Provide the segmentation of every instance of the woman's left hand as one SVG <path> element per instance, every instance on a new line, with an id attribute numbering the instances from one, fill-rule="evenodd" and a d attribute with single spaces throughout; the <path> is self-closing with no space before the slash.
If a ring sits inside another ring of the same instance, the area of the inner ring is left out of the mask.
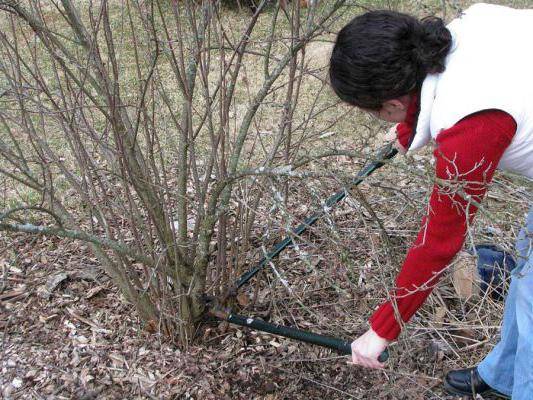
<path id="1" fill-rule="evenodd" d="M 351 343 L 352 357 L 352 361 L 351 363 L 369 368 L 381 369 L 384 368 L 384 363 L 379 362 L 378 358 L 387 347 L 390 342 L 386 339 L 382 338 L 375 332 L 371 328 L 367 332 Z"/>

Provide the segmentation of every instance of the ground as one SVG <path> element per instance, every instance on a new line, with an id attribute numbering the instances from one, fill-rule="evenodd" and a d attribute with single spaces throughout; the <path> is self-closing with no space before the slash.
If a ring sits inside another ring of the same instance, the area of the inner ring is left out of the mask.
<path id="1" fill-rule="evenodd" d="M 202 345 L 194 345 L 184 352 L 154 334 L 142 329 L 138 320 L 104 275 L 98 272 L 88 256 L 79 255 L 79 249 L 60 242 L 54 244 L 57 250 L 39 254 L 36 249 L 50 247 L 49 241 L 29 241 L 20 247 L 24 252 L 20 270 L 10 270 L 7 275 L 8 289 L 2 293 L 3 306 L 7 312 L 2 320 L 3 341 L 0 384 L 5 398 L 96 399 L 135 398 L 270 399 L 339 398 L 420 398 L 420 388 L 437 399 L 439 379 L 404 366 L 398 374 L 392 367 L 383 373 L 362 371 L 346 363 L 347 359 L 318 348 L 220 324 L 207 324 L 201 328 Z M 68 276 L 54 288 L 49 298 L 43 288 L 50 276 L 57 275 L 61 269 Z M 443 366 L 431 361 L 423 346 L 417 349 L 418 358 L 440 370 Z M 398 397 L 397 385 L 411 388 Z M 328 315 L 320 315 L 326 325 Z"/>
<path id="2" fill-rule="evenodd" d="M 466 288 L 467 295 L 457 293 L 456 266 L 472 270 L 475 260 L 464 255 L 446 272 L 443 281 L 391 349 L 391 358 L 384 371 L 369 371 L 347 364 L 348 358 L 320 348 L 208 320 L 199 326 L 195 342 L 185 350 L 158 334 L 157 327 L 143 325 L 132 305 L 128 304 L 82 242 L 2 233 L 0 260 L 0 394 L 7 399 L 322 399 L 450 399 L 441 389 L 443 375 L 450 369 L 475 365 L 496 343 L 503 303 L 492 300 L 475 286 Z M 408 245 L 417 232 L 431 181 L 426 175 L 431 169 L 431 151 L 398 160 L 366 182 L 300 242 L 299 247 L 286 250 L 270 269 L 242 291 L 235 308 L 244 314 L 350 340 L 366 329 L 366 319 L 384 297 L 385 285 L 390 285 Z M 467 244 L 486 240 L 510 249 L 525 210 L 525 184 L 514 177 L 497 175 L 484 210 L 480 215 Z M 382 135 L 383 129 L 363 115 L 352 113 L 329 132 L 312 136 L 311 147 L 351 148 L 352 143 L 369 139 L 352 136 L 356 130 Z M 284 235 L 285 215 L 270 215 L 267 207 L 261 211 L 268 217 L 254 228 L 255 246 L 243 254 L 233 278 L 256 263 L 262 254 L 261 245 L 270 248 Z M 341 187 L 341 182 L 310 181 L 300 186 L 294 184 L 288 207 L 298 221 L 316 209 L 324 198 Z M 362 164 L 344 157 L 332 157 L 312 167 L 324 171 L 340 171 L 353 176 Z M 441 1 L 406 1 L 371 2 L 424 14 L 439 8 Z M 305 52 L 311 69 L 326 66 L 329 43 L 315 40 Z M 302 113 L 318 93 L 316 80 L 311 82 L 302 96 Z M 266 114 L 260 128 L 274 132 L 276 122 Z M 448 12 L 464 2 L 448 1 Z M 524 7 L 529 1 L 499 2 Z M 376 222 L 378 218 L 387 232 L 388 240 Z M 235 104 L 237 115 L 247 104 Z M 242 18 L 233 11 L 231 18 Z M 248 71 L 253 78 L 253 64 Z M 377 213 L 370 214 L 366 205 Z"/>
<path id="3" fill-rule="evenodd" d="M 16 238 L 20 260 L 14 265 L 3 264 L 2 316 L 0 323 L 2 335 L 0 386 L 5 399 L 157 399 L 245 399 L 315 399 L 319 398 L 394 399 L 449 399 L 441 390 L 441 380 L 446 370 L 475 363 L 494 344 L 501 304 L 478 295 L 465 302 L 458 300 L 449 274 L 398 342 L 391 347 L 391 359 L 383 372 L 365 370 L 347 364 L 348 359 L 327 350 L 209 320 L 199 328 L 197 342 L 185 351 L 162 338 L 150 327 L 143 327 L 133 310 L 124 300 L 84 247 L 76 243 L 54 239 L 34 239 L 21 235 Z M 308 238 L 315 246 L 305 263 L 294 249 L 287 250 L 276 265 L 280 274 L 287 280 L 291 293 L 270 273 L 251 287 L 239 301 L 241 313 L 265 317 L 273 321 L 348 339 L 363 330 L 365 318 L 379 299 L 379 278 L 372 275 L 372 257 L 367 257 L 369 243 L 379 241 L 379 237 L 357 243 L 344 234 L 354 253 L 345 256 L 343 264 L 326 248 L 321 248 L 321 238 L 310 234 Z M 334 216 L 339 232 L 357 232 L 356 216 L 346 212 L 347 205 L 341 205 Z M 406 244 L 399 239 L 398 248 Z M 369 187 L 365 191 L 377 190 Z"/>

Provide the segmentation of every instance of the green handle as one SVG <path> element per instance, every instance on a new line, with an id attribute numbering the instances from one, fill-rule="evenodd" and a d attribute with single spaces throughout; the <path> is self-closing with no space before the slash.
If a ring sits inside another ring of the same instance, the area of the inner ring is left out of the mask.
<path id="1" fill-rule="evenodd" d="M 228 322 L 245 327 L 250 328 L 280 336 L 281 336 L 316 345 L 333 349 L 344 355 L 351 355 L 351 343 L 344 340 L 286 326 L 274 324 L 259 319 L 231 313 L 225 318 Z M 385 362 L 389 359 L 389 354 L 388 349 L 385 349 L 378 358 L 378 361 Z"/>

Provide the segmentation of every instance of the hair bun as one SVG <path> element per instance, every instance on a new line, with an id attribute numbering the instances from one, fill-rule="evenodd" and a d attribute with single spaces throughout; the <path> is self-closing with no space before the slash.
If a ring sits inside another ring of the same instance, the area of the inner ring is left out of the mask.
<path id="1" fill-rule="evenodd" d="M 421 20 L 422 32 L 422 36 L 417 53 L 419 60 L 424 66 L 427 72 L 434 73 L 443 72 L 445 68 L 445 59 L 452 45 L 452 37 L 450 32 L 446 27 L 443 20 L 437 17 L 427 17 Z"/>
<path id="2" fill-rule="evenodd" d="M 380 110 L 386 100 L 395 99 L 420 89 L 428 73 L 444 72 L 445 66 L 445 59 L 452 43 L 452 36 L 440 18 L 427 18 L 421 21 L 411 15 L 388 10 L 377 10 L 368 12 L 357 16 L 339 32 L 330 58 L 329 75 L 331 84 L 335 92 L 343 101 L 361 108 L 373 110 Z"/>

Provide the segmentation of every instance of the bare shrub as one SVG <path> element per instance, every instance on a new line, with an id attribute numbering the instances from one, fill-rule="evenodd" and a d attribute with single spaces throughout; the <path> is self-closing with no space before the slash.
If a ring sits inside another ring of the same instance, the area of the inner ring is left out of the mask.
<path id="1" fill-rule="evenodd" d="M 303 83 L 312 80 L 319 96 L 327 84 L 305 56 L 305 46 L 335 23 L 343 0 L 303 9 L 294 1 L 283 11 L 277 8 L 266 14 L 260 14 L 267 1 L 260 2 L 254 14 L 239 18 L 222 15 L 219 2 L 129 1 L 118 4 L 108 1 L 86 2 L 29 0 L 25 1 L 0 1 L 2 15 L 0 77 L 2 92 L 0 115 L 0 171 L 7 185 L 8 206 L 0 216 L 0 230 L 64 237 L 87 242 L 95 256 L 148 326 L 186 343 L 193 337 L 195 325 L 204 311 L 203 294 L 223 292 L 241 254 L 249 246 L 251 233 L 272 175 L 290 176 L 292 169 L 275 168 L 281 165 L 304 166 L 313 158 L 300 152 L 311 133 L 317 138 L 336 122 L 313 126 L 313 120 L 333 104 L 325 106 L 316 100 L 295 118 Z M 262 74 L 249 77 L 245 65 L 260 62 Z M 258 18 L 269 18 L 266 31 L 257 30 Z M 284 200 L 290 188 L 287 179 L 281 178 Z"/>

